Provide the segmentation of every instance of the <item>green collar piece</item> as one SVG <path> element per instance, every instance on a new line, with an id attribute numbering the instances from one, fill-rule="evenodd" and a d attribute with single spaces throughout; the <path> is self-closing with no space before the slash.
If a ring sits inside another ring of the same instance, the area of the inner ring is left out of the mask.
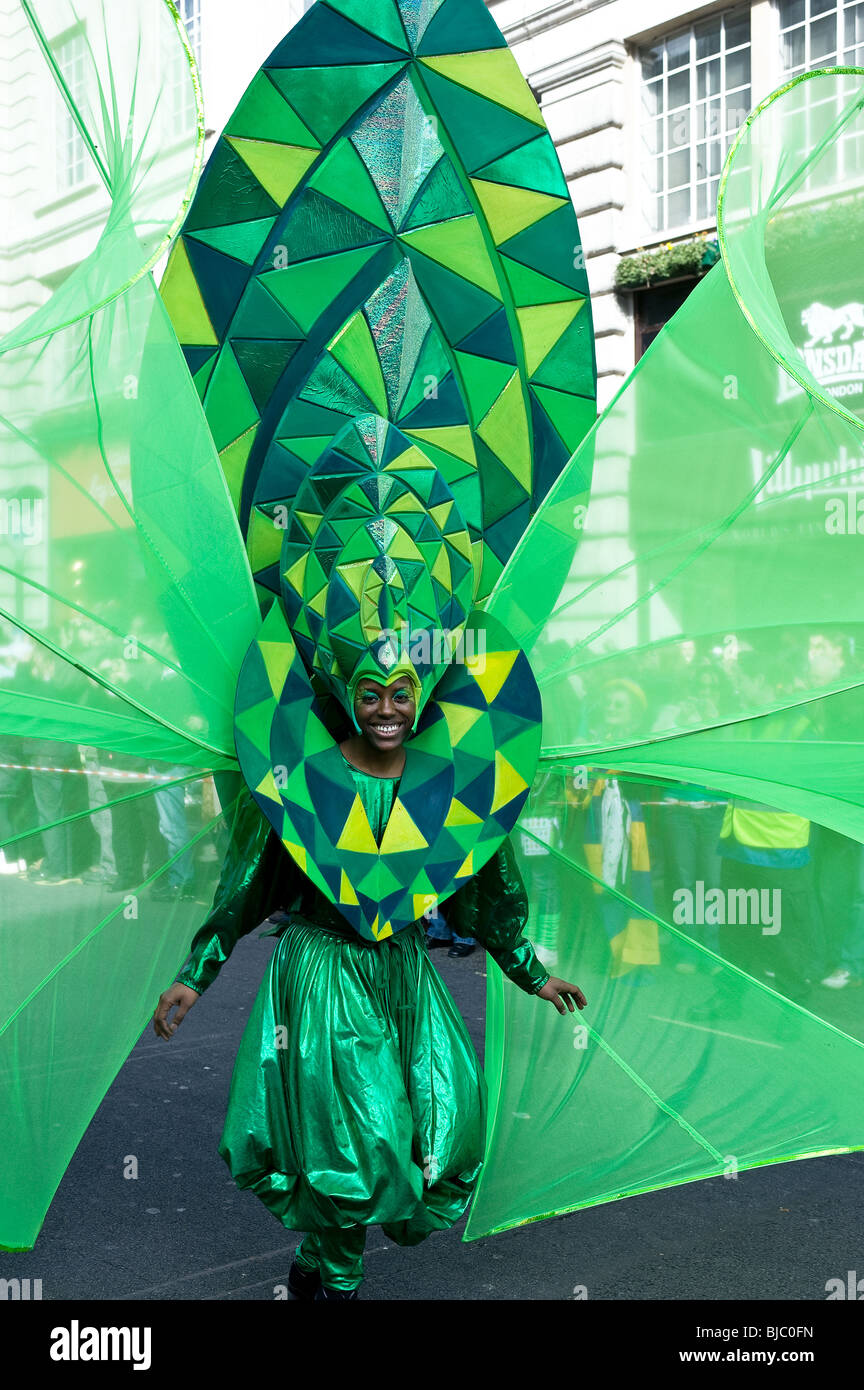
<path id="1" fill-rule="evenodd" d="M 275 601 L 246 659 L 238 685 L 235 721 L 238 756 L 248 785 L 294 860 L 364 938 L 382 940 L 411 923 L 463 884 L 488 860 L 515 825 L 533 777 L 540 748 L 540 698 L 526 656 L 511 643 L 501 625 L 487 615 L 475 614 L 469 629 L 476 659 L 451 665 L 425 709 L 415 736 L 406 744 L 406 762 L 395 801 L 379 848 L 339 744 L 339 706 L 317 699 L 279 603 Z"/>

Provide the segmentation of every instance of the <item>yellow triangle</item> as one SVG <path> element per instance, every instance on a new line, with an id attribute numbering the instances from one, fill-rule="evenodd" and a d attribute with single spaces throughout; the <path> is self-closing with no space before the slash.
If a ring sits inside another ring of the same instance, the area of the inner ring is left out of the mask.
<path id="1" fill-rule="evenodd" d="M 478 816 L 456 798 L 453 798 L 445 823 L 445 827 L 456 827 L 482 823 L 482 818 Z"/>
<path id="2" fill-rule="evenodd" d="M 472 543 L 466 530 L 449 534 L 447 538 L 449 543 L 470 563 L 474 564 L 474 553 Z"/>
<path id="3" fill-rule="evenodd" d="M 239 437 L 221 450 L 219 457 L 223 472 L 234 504 L 235 510 L 239 511 L 245 468 L 260 425 L 254 424 Z"/>
<path id="4" fill-rule="evenodd" d="M 429 513 L 438 528 L 443 531 L 447 523 L 454 504 L 452 500 L 448 502 L 439 504 L 430 508 Z"/>
<path id="5" fill-rule="evenodd" d="M 355 906 L 359 905 L 357 896 L 353 887 L 344 870 L 341 871 L 339 902 L 344 905 L 350 905 Z"/>
<path id="6" fill-rule="evenodd" d="M 471 676 L 476 681 L 489 705 L 494 702 L 510 674 L 519 652 L 515 650 L 489 653 L 478 652 L 473 654 L 466 660 L 465 665 Z"/>
<path id="7" fill-rule="evenodd" d="M 383 940 L 393 935 L 393 930 L 391 922 L 387 921 L 382 927 L 378 928 L 378 918 L 377 916 L 373 928 L 373 932 L 377 940 Z"/>
<path id="8" fill-rule="evenodd" d="M 228 137 L 228 142 L 240 156 L 269 196 L 282 208 L 307 171 L 319 156 L 320 150 L 312 150 L 300 147 L 244 138 Z"/>
<path id="9" fill-rule="evenodd" d="M 492 814 L 510 802 L 518 795 L 527 788 L 527 783 L 516 770 L 499 751 L 496 751 L 495 762 L 495 785 L 491 810 Z"/>
<path id="10" fill-rule="evenodd" d="M 516 308 L 525 348 L 526 366 L 529 377 L 534 373 L 584 306 L 585 299 Z"/>
<path id="11" fill-rule="evenodd" d="M 492 450 L 525 490 L 530 493 L 532 484 L 532 438 L 527 417 L 520 373 L 516 371 L 477 429 L 477 433 Z"/>
<path id="12" fill-rule="evenodd" d="M 302 523 L 310 537 L 314 537 L 323 520 L 323 516 L 317 513 L 313 514 L 297 511 L 295 514 Z"/>
<path id="13" fill-rule="evenodd" d="M 279 805 L 282 804 L 279 790 L 275 782 L 272 769 L 271 767 L 259 784 L 255 789 L 256 793 L 263 796 Z"/>
<path id="14" fill-rule="evenodd" d="M 540 127 L 545 125 L 544 119 L 509 48 L 504 47 L 486 51 L 480 51 L 423 58 L 422 62 L 445 77 L 522 116 Z"/>
<path id="15" fill-rule="evenodd" d="M 283 843 L 304 873 L 307 872 L 307 853 L 304 847 L 294 843 L 286 839 Z"/>
<path id="16" fill-rule="evenodd" d="M 361 598 L 364 588 L 364 584 L 369 573 L 371 561 L 367 560 L 342 564 L 337 567 L 337 572 L 357 599 Z"/>
<path id="17" fill-rule="evenodd" d="M 431 912 L 437 904 L 438 899 L 432 894 L 415 894 L 413 897 L 413 909 L 415 916 L 415 920 L 419 920 L 427 912 Z"/>
<path id="18" fill-rule="evenodd" d="M 471 181 L 489 223 L 496 245 L 500 245 L 567 203 L 568 199 L 523 188 L 474 178 Z"/>
<path id="19" fill-rule="evenodd" d="M 442 545 L 431 572 L 433 577 L 447 588 L 452 588 L 452 575 L 448 553 L 445 545 Z"/>
<path id="20" fill-rule="evenodd" d="M 440 707 L 445 716 L 452 745 L 455 747 L 465 735 L 483 715 L 483 711 L 441 701 Z"/>
<path id="21" fill-rule="evenodd" d="M 308 551 L 284 573 L 284 577 L 300 596 L 303 590 L 303 583 L 308 557 Z"/>
<path id="22" fill-rule="evenodd" d="M 473 876 L 474 872 L 473 865 L 473 849 L 465 859 L 461 867 L 453 877 L 457 878 Z"/>
<path id="23" fill-rule="evenodd" d="M 160 294 L 169 314 L 177 337 L 181 344 L 199 346 L 218 346 L 219 340 L 214 330 L 205 306 L 182 237 L 176 243 L 160 285 Z"/>
<path id="24" fill-rule="evenodd" d="M 412 446 L 385 466 L 385 471 L 394 470 L 431 469 L 433 465 L 430 459 L 416 446 Z"/>
<path id="25" fill-rule="evenodd" d="M 408 531 L 400 527 L 388 545 L 386 553 L 393 559 L 414 559 L 418 557 L 418 548 L 413 538 Z"/>
<path id="26" fill-rule="evenodd" d="M 397 796 L 390 814 L 382 839 L 380 850 L 381 855 L 396 853 L 414 851 L 428 847 L 428 842 L 422 835 L 401 800 Z"/>
<path id="27" fill-rule="evenodd" d="M 306 600 L 309 608 L 320 616 L 324 616 L 329 587 L 326 583 L 316 594 Z"/>
<path id="28" fill-rule="evenodd" d="M 259 641 L 259 646 L 265 661 L 265 666 L 274 696 L 278 699 L 282 693 L 295 653 L 293 642 L 281 642 Z"/>
<path id="29" fill-rule="evenodd" d="M 337 849 L 360 853 L 378 855 L 378 846 L 372 833 L 368 818 L 359 795 L 355 795 L 354 802 L 337 845 Z"/>
<path id="30" fill-rule="evenodd" d="M 420 499 L 413 493 L 405 493 L 392 504 L 387 507 L 387 513 L 393 513 L 424 512 L 425 514 L 426 509 Z"/>
<path id="31" fill-rule="evenodd" d="M 284 532 L 274 526 L 272 520 L 253 507 L 247 537 L 247 550 L 250 566 L 253 572 L 269 567 L 280 560 Z"/>
<path id="32" fill-rule="evenodd" d="M 498 299 L 502 297 L 500 285 L 481 226 L 474 213 L 467 215 L 459 215 L 449 220 L 406 230 L 399 234 L 401 240 L 439 264 Z"/>
<path id="33" fill-rule="evenodd" d="M 476 467 L 476 458 L 470 426 L 451 426 L 419 430 L 415 429 L 403 431 L 411 437 L 436 446 L 456 457 Z M 428 468 L 431 464 L 427 458 L 424 466 Z"/>

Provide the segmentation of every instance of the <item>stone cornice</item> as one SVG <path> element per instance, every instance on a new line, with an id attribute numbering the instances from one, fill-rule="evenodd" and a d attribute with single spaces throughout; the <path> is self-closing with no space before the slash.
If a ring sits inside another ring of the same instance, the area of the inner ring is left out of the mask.
<path id="1" fill-rule="evenodd" d="M 577 16 L 593 11 L 613 2 L 613 0 L 554 0 L 554 3 L 547 4 L 535 14 L 502 27 L 502 31 L 509 44 L 519 43 L 558 26 Z M 494 12 L 496 0 L 487 0 L 490 8 Z"/>
<path id="2" fill-rule="evenodd" d="M 605 71 L 613 70 L 609 75 L 614 75 L 623 68 L 627 59 L 626 45 L 621 40 L 611 39 L 586 51 L 570 55 L 558 62 L 531 74 L 530 81 L 532 89 L 541 94 L 567 83 L 577 81 Z"/>

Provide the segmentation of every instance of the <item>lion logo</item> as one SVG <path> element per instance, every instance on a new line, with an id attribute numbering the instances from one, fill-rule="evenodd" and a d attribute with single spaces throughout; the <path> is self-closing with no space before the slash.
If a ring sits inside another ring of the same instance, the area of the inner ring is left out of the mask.
<path id="1" fill-rule="evenodd" d="M 842 330 L 841 341 L 846 342 L 851 338 L 856 328 L 864 330 L 864 305 L 857 303 L 850 303 L 836 310 L 817 302 L 801 313 L 802 324 L 810 334 L 810 339 L 804 346 L 809 349 L 818 344 L 831 344 L 836 334 Z"/>

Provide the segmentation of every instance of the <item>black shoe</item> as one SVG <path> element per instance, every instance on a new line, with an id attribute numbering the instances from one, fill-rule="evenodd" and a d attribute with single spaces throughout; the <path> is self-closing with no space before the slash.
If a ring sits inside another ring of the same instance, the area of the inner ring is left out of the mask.
<path id="1" fill-rule="evenodd" d="M 455 958 L 463 958 L 469 956 L 475 951 L 476 947 L 465 943 L 454 943 L 450 948 L 448 952 L 448 957 Z"/>
<path id="2" fill-rule="evenodd" d="M 426 940 L 427 947 L 430 951 L 436 949 L 446 947 L 450 945 L 450 938 L 427 937 Z"/>
<path id="3" fill-rule="evenodd" d="M 313 1301 L 321 1285 L 320 1274 L 316 1271 L 304 1271 L 295 1260 L 290 1268 L 287 1281 L 288 1289 L 299 1301 Z"/>
<path id="4" fill-rule="evenodd" d="M 359 1300 L 359 1295 L 358 1290 L 346 1291 L 329 1288 L 325 1285 L 321 1284 L 314 1295 L 314 1301 L 339 1300 Z"/>

